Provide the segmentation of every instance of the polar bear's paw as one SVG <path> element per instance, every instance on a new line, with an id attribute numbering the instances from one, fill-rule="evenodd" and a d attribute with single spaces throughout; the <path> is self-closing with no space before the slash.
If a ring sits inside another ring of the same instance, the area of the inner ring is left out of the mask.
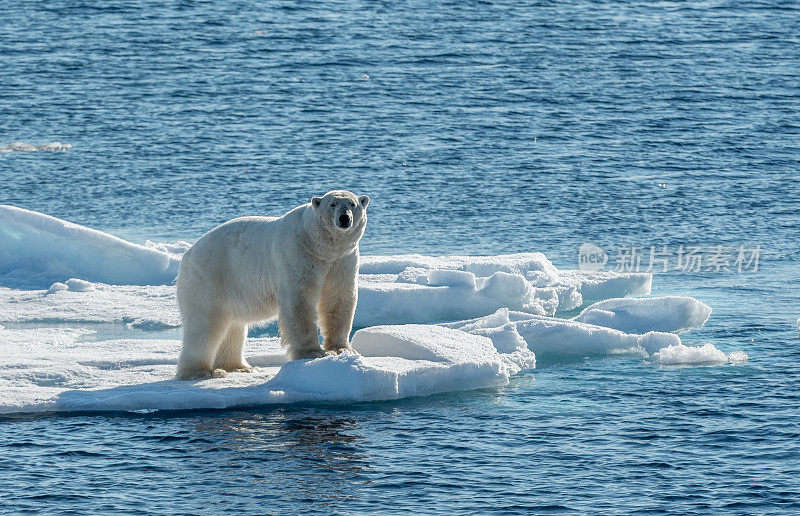
<path id="1" fill-rule="evenodd" d="M 250 373 L 255 373 L 259 371 L 257 367 L 251 366 L 243 366 L 241 367 L 240 367 L 228 370 L 228 372 Z"/>
<path id="2" fill-rule="evenodd" d="M 226 371 L 222 369 L 204 370 L 206 369 L 197 369 L 193 370 L 180 370 L 176 376 L 178 380 L 203 380 L 211 378 L 220 378 L 226 376 Z"/>
<path id="3" fill-rule="evenodd" d="M 354 349 L 350 347 L 342 347 L 344 348 L 340 348 L 333 350 L 335 354 L 351 354 L 358 355 L 359 353 Z"/>
<path id="4" fill-rule="evenodd" d="M 227 376 L 227 371 L 223 369 L 219 368 L 218 368 L 211 371 L 211 377 L 214 378 L 223 378 Z"/>
<path id="5" fill-rule="evenodd" d="M 329 354 L 325 352 L 321 349 L 317 348 L 316 349 L 302 350 L 291 353 L 291 357 L 293 360 L 322 358 Z"/>

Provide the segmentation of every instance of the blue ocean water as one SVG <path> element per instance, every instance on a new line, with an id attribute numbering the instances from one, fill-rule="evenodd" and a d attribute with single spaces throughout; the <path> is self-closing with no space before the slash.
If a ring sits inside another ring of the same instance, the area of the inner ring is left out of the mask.
<path id="1" fill-rule="evenodd" d="M 0 3 L 0 144 L 70 142 L 69 152 L 0 153 L 0 202 L 40 211 L 137 241 L 193 239 L 220 222 L 244 214 L 278 214 L 334 187 L 371 195 L 369 227 L 361 246 L 364 253 L 490 254 L 542 250 L 561 268 L 576 268 L 578 246 L 590 241 L 610 252 L 628 246 L 671 250 L 692 246 L 761 249 L 758 270 L 656 274 L 653 293 L 692 295 L 715 308 L 708 324 L 683 339 L 749 354 L 747 365 L 665 368 L 630 357 L 588 357 L 574 363 L 543 365 L 504 388 L 382 403 L 182 413 L 20 416 L 0 418 L 0 503 L 5 512 L 102 513 L 241 511 L 246 512 L 546 512 L 767 513 L 800 511 L 800 343 L 797 332 L 800 242 L 800 9 L 795 2 L 460 2 L 85 2 Z"/>

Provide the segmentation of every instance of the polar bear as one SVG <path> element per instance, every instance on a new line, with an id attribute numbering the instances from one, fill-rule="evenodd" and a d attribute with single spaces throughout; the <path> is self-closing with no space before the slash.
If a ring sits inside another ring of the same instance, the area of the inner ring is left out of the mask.
<path id="1" fill-rule="evenodd" d="M 202 236 L 183 256 L 177 280 L 177 295 L 183 326 L 183 344 L 178 363 L 177 379 L 185 379 L 223 376 L 230 371 L 250 372 L 254 370 L 244 358 L 243 351 L 249 323 L 278 317 L 281 341 L 291 359 L 322 357 L 326 354 L 320 347 L 317 329 L 318 320 L 322 331 L 324 351 L 335 354 L 350 349 L 349 340 L 356 306 L 359 242 L 365 230 L 369 197 L 365 195 L 359 197 L 348 191 L 332 191 L 279 217 L 241 217 L 220 225 Z"/>

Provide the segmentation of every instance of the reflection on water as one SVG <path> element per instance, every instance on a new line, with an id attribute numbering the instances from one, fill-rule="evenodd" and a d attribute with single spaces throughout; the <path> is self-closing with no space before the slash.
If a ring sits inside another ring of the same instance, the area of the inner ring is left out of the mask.
<path id="1" fill-rule="evenodd" d="M 245 497 L 249 499 L 280 499 L 286 501 L 302 501 L 322 509 L 343 501 L 359 497 L 358 487 L 366 482 L 363 472 L 369 468 L 369 456 L 365 451 L 365 438 L 360 423 L 353 419 L 340 417 L 335 413 L 327 414 L 316 411 L 280 410 L 262 414 L 240 413 L 230 417 L 209 418 L 186 420 L 187 430 L 196 437 L 193 441 L 197 460 L 211 461 L 211 469 L 217 469 L 220 481 L 218 494 Z"/>

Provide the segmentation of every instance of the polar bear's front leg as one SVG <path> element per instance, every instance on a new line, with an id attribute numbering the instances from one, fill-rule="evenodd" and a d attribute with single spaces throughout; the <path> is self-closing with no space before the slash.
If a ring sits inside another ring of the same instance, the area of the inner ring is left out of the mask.
<path id="1" fill-rule="evenodd" d="M 243 349 L 246 342 L 247 334 L 247 325 L 240 323 L 233 323 L 228 330 L 219 347 L 214 363 L 214 368 L 224 370 L 228 372 L 254 372 L 256 369 L 249 365 L 243 355 Z"/>
<path id="2" fill-rule="evenodd" d="M 291 360 L 314 358 L 325 356 L 319 345 L 317 326 L 317 315 L 315 307 L 318 297 L 307 295 L 308 289 L 301 289 L 296 292 L 283 292 L 284 296 L 279 294 L 279 328 L 281 335 L 281 343 L 287 350 L 287 354 Z"/>
<path id="3" fill-rule="evenodd" d="M 183 343 L 178 362 L 177 378 L 181 380 L 208 378 L 214 376 L 225 376 L 225 370 L 217 370 L 212 367 L 220 344 L 228 329 L 227 321 L 222 317 L 202 313 L 183 317 Z"/>
<path id="4" fill-rule="evenodd" d="M 323 285 L 319 307 L 319 317 L 323 338 L 323 349 L 339 353 L 345 350 L 352 350 L 349 343 L 349 337 L 352 327 L 357 301 L 357 280 L 358 254 L 345 257 L 333 265 Z"/>

